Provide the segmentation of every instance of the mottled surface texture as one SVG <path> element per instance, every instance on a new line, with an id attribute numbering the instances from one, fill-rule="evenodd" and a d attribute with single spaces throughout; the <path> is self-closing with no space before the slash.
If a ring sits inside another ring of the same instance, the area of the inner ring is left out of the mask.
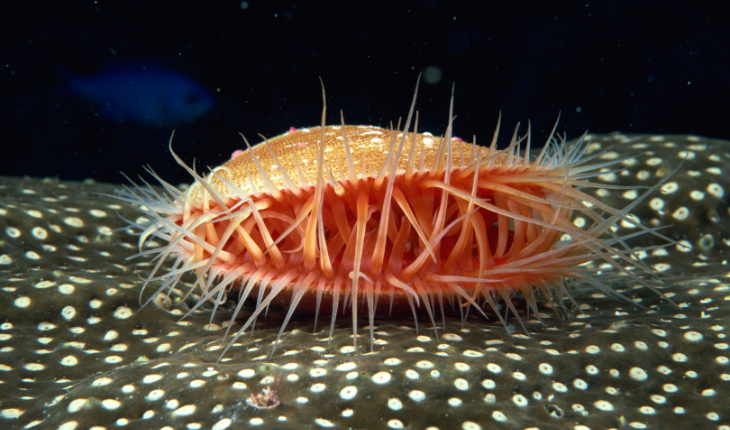
<path id="1" fill-rule="evenodd" d="M 218 312 L 208 327 L 208 309 L 179 321 L 189 303 L 183 301 L 168 311 L 163 300 L 140 310 L 139 289 L 151 266 L 143 260 L 125 260 L 136 251 L 136 241 L 118 215 L 133 220 L 139 213 L 100 193 L 112 194 L 115 186 L 0 177 L 0 428 L 82 428 L 219 429 L 257 426 L 261 428 L 472 429 L 546 429 L 665 428 L 730 429 L 730 353 L 727 336 L 730 329 L 730 292 L 726 262 L 730 241 L 730 215 L 726 201 L 730 185 L 730 143 L 688 136 L 595 135 L 591 151 L 607 151 L 603 158 L 645 154 L 625 162 L 626 170 L 595 179 L 614 184 L 651 185 L 686 158 L 684 165 L 653 199 L 649 199 L 634 211 L 646 226 L 668 226 L 661 232 L 683 244 L 637 255 L 666 279 L 661 289 L 678 307 L 634 283 L 610 283 L 645 309 L 577 285 L 573 292 L 584 314 L 575 308 L 565 319 L 541 302 L 544 325 L 524 314 L 529 336 L 516 329 L 511 337 L 494 317 L 487 322 L 474 311 L 463 326 L 458 317 L 447 320 L 447 327 L 436 334 L 423 317 L 417 335 L 411 318 L 376 320 L 374 352 L 370 353 L 365 329 L 358 356 L 352 349 L 351 329 L 345 317 L 336 328 L 334 340 L 327 342 L 328 326 L 313 330 L 311 317 L 292 320 L 273 356 L 268 356 L 284 315 L 275 309 L 259 320 L 253 335 L 244 335 L 219 363 L 220 341 L 230 309 Z M 602 199 L 615 207 L 624 207 L 642 191 L 599 189 Z M 185 293 L 178 290 L 172 298 L 179 301 Z"/>

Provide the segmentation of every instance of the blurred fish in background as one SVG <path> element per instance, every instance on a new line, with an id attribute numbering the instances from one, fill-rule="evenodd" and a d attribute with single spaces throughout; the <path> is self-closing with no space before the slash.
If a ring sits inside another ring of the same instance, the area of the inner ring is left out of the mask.
<path id="1" fill-rule="evenodd" d="M 65 93 L 84 102 L 91 103 L 96 113 L 105 119 L 119 123 L 128 122 L 149 127 L 176 127 L 193 120 L 207 113 L 214 106 L 214 98 L 210 92 L 188 75 L 150 62 L 131 61 L 107 66 L 97 73 L 89 75 L 79 75 L 63 70 L 57 70 L 66 80 Z"/>

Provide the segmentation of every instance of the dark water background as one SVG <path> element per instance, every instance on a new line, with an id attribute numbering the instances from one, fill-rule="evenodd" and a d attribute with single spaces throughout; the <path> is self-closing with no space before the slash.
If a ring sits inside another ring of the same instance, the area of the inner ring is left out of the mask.
<path id="1" fill-rule="evenodd" d="M 536 1 L 494 2 L 401 1 L 341 3 L 254 1 L 202 2 L 142 1 L 16 2 L 4 8 L 2 48 L 2 130 L 0 175 L 56 176 L 66 180 L 124 181 L 119 171 L 135 176 L 146 163 L 175 184 L 189 179 L 168 154 L 167 141 L 173 128 L 177 130 L 173 148 L 187 161 L 203 167 L 221 164 L 241 143 L 240 132 L 259 142 L 258 132 L 271 138 L 291 128 L 318 125 L 321 113 L 320 76 L 325 84 L 329 103 L 328 124 L 338 123 L 341 109 L 348 123 L 385 126 L 406 114 L 418 72 L 430 71 L 419 92 L 420 130 L 444 133 L 452 82 L 456 84 L 456 135 L 468 139 L 476 133 L 478 142 L 488 143 L 500 108 L 503 114 L 503 143 L 507 141 L 516 122 L 531 119 L 536 138 L 543 139 L 562 110 L 560 131 L 574 138 L 586 129 L 600 134 L 611 131 L 692 134 L 730 139 L 727 110 L 730 89 L 730 29 L 724 2 L 644 1 L 562 2 Z M 185 75 L 212 93 L 215 105 L 203 116 L 153 127 L 129 120 L 110 120 L 99 113 L 104 107 L 69 93 L 69 75 L 91 77 L 139 63 Z"/>

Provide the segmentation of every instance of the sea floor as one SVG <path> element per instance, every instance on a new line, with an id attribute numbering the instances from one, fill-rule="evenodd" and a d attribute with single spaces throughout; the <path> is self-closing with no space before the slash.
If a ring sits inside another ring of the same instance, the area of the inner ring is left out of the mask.
<path id="1" fill-rule="evenodd" d="M 730 429 L 730 271 L 726 265 L 730 220 L 724 189 L 729 189 L 730 143 L 695 136 L 595 135 L 592 151 L 606 151 L 609 157 L 645 154 L 625 164 L 626 170 L 596 180 L 619 185 L 651 185 L 685 159 L 681 168 L 653 199 L 648 199 L 634 210 L 646 226 L 666 226 L 662 233 L 691 247 L 672 246 L 639 257 L 664 280 L 652 281 L 676 306 L 635 282 L 616 280 L 610 284 L 641 307 L 576 284 L 573 293 L 579 309 L 566 302 L 569 311 L 549 309 L 543 299 L 539 316 L 522 314 L 528 333 L 511 317 L 509 334 L 494 315 L 488 320 L 473 310 L 464 323 L 455 312 L 442 323 L 439 315 L 436 331 L 428 316 L 420 316 L 417 331 L 412 318 L 376 318 L 372 351 L 369 327 L 362 323 L 355 351 L 350 317 L 340 317 L 329 340 L 329 318 L 321 318 L 315 331 L 312 316 L 292 319 L 272 355 L 272 347 L 286 313 L 275 309 L 259 319 L 254 332 L 242 335 L 221 359 L 222 341 L 232 310 L 230 301 L 218 311 L 209 326 L 209 308 L 180 319 L 192 301 L 184 299 L 184 284 L 173 293 L 174 308 L 160 301 L 140 307 L 140 287 L 153 266 L 143 259 L 127 260 L 137 251 L 137 240 L 122 218 L 136 219 L 141 213 L 108 196 L 120 185 L 68 182 L 46 179 L 0 177 L 0 428 L 106 429 L 216 429 L 254 427 L 265 429 L 339 428 L 346 429 L 652 429 L 663 428 Z M 597 194 L 607 203 L 621 208 L 637 197 L 624 191 L 606 190 Z"/>

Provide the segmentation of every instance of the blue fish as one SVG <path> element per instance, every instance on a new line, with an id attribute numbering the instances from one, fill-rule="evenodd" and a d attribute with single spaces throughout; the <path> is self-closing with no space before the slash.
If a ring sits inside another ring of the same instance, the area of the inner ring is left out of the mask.
<path id="1" fill-rule="evenodd" d="M 209 91 L 190 77 L 174 70 L 152 64 L 138 63 L 108 67 L 96 74 L 83 76 L 65 73 L 68 81 L 67 91 L 75 97 L 92 103 L 103 118 L 116 122 L 130 121 L 140 125 L 154 127 L 174 127 L 203 115 L 213 107 L 214 99 Z"/>

